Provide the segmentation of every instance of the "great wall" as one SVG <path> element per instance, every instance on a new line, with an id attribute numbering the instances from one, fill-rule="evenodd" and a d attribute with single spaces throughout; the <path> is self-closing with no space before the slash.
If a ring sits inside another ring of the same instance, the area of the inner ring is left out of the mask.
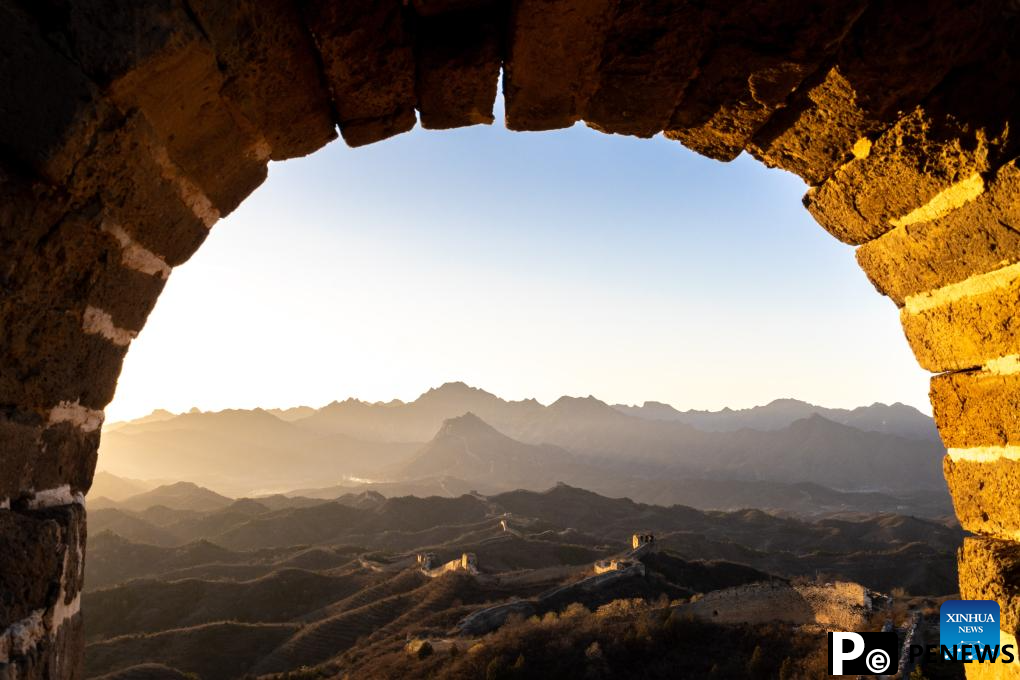
<path id="1" fill-rule="evenodd" d="M 961 597 L 999 601 L 1002 640 L 1015 644 L 1020 624 L 1020 324 L 1014 323 L 1020 279 L 1020 171 L 1017 164 L 1018 7 L 1015 2 L 772 0 L 710 4 L 604 0 L 389 0 L 381 2 L 161 0 L 150 2 L 0 0 L 0 81 L 5 96 L 0 123 L 0 587 L 0 675 L 12 678 L 79 678 L 84 644 L 79 599 L 86 516 L 82 498 L 92 483 L 101 427 L 126 351 L 141 331 L 173 268 L 189 260 L 217 221 L 234 210 L 267 176 L 267 163 L 310 154 L 339 136 L 352 147 L 372 143 L 421 125 L 428 130 L 491 123 L 501 73 L 508 129 L 543 131 L 582 122 L 601 132 L 647 137 L 660 134 L 712 158 L 728 161 L 743 152 L 806 180 L 805 208 L 832 236 L 856 247 L 856 259 L 877 290 L 895 303 L 907 339 L 920 366 L 933 374 L 930 399 L 947 453 L 943 468 L 966 539 L 958 560 Z M 1013 667 L 968 666 L 969 678 L 1020 676 Z"/>

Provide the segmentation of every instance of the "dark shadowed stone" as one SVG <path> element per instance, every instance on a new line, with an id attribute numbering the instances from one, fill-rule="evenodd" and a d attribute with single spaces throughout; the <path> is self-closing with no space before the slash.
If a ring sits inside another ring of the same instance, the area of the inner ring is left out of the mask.
<path id="1" fill-rule="evenodd" d="M 807 76 L 817 69 L 837 51 L 840 42 L 863 9 L 863 0 L 835 3 L 818 0 L 799 0 L 795 2 L 763 2 L 739 3 L 728 7 L 716 26 L 716 42 L 701 63 L 698 76 L 688 86 L 668 126 L 666 136 L 704 155 L 721 160 L 732 160 L 741 152 L 755 134 Z"/>
<path id="2" fill-rule="evenodd" d="M 56 488 L 65 484 L 69 485 L 73 493 L 86 493 L 91 485 L 100 437 L 99 431 L 86 432 L 69 423 L 47 424 L 39 414 L 8 408 L 0 411 L 0 469 L 5 470 L 0 482 L 0 500 L 25 498 L 35 490 Z"/>
<path id="3" fill-rule="evenodd" d="M 0 146 L 41 176 L 55 183 L 63 182 L 75 163 L 87 152 L 100 117 L 95 89 L 76 64 L 46 43 L 34 21 L 8 1 L 0 4 L 0 90 L 3 94 L 0 103 Z"/>
<path id="4" fill-rule="evenodd" d="M 140 109 L 172 159 L 205 194 L 222 216 L 230 212 L 266 178 L 267 144 L 259 138 L 249 122 L 220 95 L 224 82 L 212 47 L 179 0 L 155 0 L 151 2 L 122 4 L 111 0 L 79 0 L 71 3 L 66 31 L 75 54 L 91 76 L 104 85 L 115 103 L 125 112 Z"/>
<path id="5" fill-rule="evenodd" d="M 651 137 L 666 127 L 687 84 L 697 71 L 698 62 L 710 38 L 707 24 L 712 21 L 711 13 L 702 10 L 698 3 L 667 0 L 620 0 L 607 35 L 598 76 L 598 87 L 584 109 L 584 120 L 590 127 L 605 132 Z"/>
<path id="6" fill-rule="evenodd" d="M 909 0 L 905 2 L 871 2 L 841 46 L 834 64 L 811 82 L 805 83 L 791 99 L 789 107 L 777 113 L 756 135 L 749 151 L 768 165 L 794 171 L 812 185 L 819 185 L 852 157 L 852 147 L 863 137 L 874 138 L 894 122 L 901 111 L 911 109 L 944 78 L 951 68 L 976 57 L 995 42 L 991 37 L 1005 10 L 1003 3 L 960 3 L 953 0 Z"/>
<path id="7" fill-rule="evenodd" d="M 148 122 L 139 114 L 134 114 L 98 132 L 95 148 L 76 168 L 69 187 L 81 201 L 96 196 L 101 198 L 104 218 L 111 219 L 143 247 L 162 258 L 172 267 L 187 260 L 208 235 L 208 228 L 192 207 L 183 200 L 180 186 L 157 161 L 160 145 Z"/>
<path id="8" fill-rule="evenodd" d="M 54 405 L 64 401 L 77 402 L 90 409 L 101 409 L 112 400 L 116 382 L 127 347 L 112 343 L 103 336 L 82 332 L 82 310 L 40 310 L 36 307 L 12 305 L 4 308 L 4 316 L 27 319 L 24 323 L 0 325 L 0 360 L 5 370 L 0 376 L 0 403 L 13 404 Z"/>
<path id="9" fill-rule="evenodd" d="M 999 375 L 981 371 L 964 372 L 945 374 L 933 377 L 931 383 L 931 398 L 935 420 L 946 448 L 970 448 L 986 446 L 1003 446 L 1020 441 L 1020 374 Z"/>
<path id="10" fill-rule="evenodd" d="M 45 679 L 81 677 L 84 642 L 81 614 L 65 617 L 81 590 L 83 572 L 82 565 L 86 536 L 84 508 L 74 504 L 39 510 L 0 510 L 0 633 L 13 623 L 35 620 L 26 648 L 9 651 L 8 665 L 0 664 L 0 673 L 9 673 L 4 677 Z"/>
<path id="11" fill-rule="evenodd" d="M 501 20 L 505 11 L 502 6 L 492 5 L 473 10 L 453 11 L 419 18 L 415 33 L 416 91 L 422 126 L 431 129 L 444 129 L 477 124 L 491 124 L 494 119 L 492 114 L 501 62 Z"/>
<path id="12" fill-rule="evenodd" d="M 906 297 L 962 281 L 973 275 L 988 272 L 1020 261 L 1020 168 L 1015 161 L 1002 167 L 991 181 L 987 191 L 974 200 L 938 219 L 897 228 L 862 246 L 856 251 L 857 260 L 878 290 L 902 305 Z"/>
<path id="13" fill-rule="evenodd" d="M 805 205 L 820 224 L 836 237 L 848 243 L 859 244 L 880 236 L 913 211 L 924 206 L 940 193 L 977 174 L 986 176 L 1017 155 L 1017 137 L 1012 134 L 1020 104 L 1020 71 L 1009 54 L 1002 54 L 994 64 L 960 69 L 947 78 L 922 104 L 901 118 L 875 141 L 868 156 L 846 163 L 821 186 L 812 188 L 804 198 Z"/>
<path id="14" fill-rule="evenodd" d="M 548 130 L 569 127 L 579 120 L 586 104 L 598 85 L 598 70 L 602 57 L 603 47 L 617 0 L 521 0 L 513 3 L 509 30 L 507 62 L 504 67 L 503 90 L 506 108 L 506 127 L 512 130 Z"/>
<path id="15" fill-rule="evenodd" d="M 341 135 L 350 146 L 364 145 L 410 130 L 415 125 L 415 69 L 412 37 L 402 3 L 397 0 L 355 0 L 339 3 L 322 0 L 313 0 L 306 6 L 306 19 L 321 57 L 337 114 Z"/>
<path id="16" fill-rule="evenodd" d="M 227 77 L 222 94 L 236 104 L 240 111 L 269 143 L 272 160 L 281 160 L 309 154 L 336 138 L 330 99 L 318 67 L 312 42 L 305 29 L 296 4 L 291 0 L 246 0 L 228 3 L 215 0 L 189 0 L 189 4 L 211 41 Z"/>

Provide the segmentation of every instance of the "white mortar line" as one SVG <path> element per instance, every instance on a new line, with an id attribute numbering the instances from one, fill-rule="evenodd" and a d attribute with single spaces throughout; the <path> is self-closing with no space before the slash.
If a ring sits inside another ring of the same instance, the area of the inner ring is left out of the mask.
<path id="1" fill-rule="evenodd" d="M 982 366 L 982 371 L 995 375 L 1001 375 L 999 376 L 1010 375 L 1020 373 L 1020 354 L 1013 354 L 989 360 Z"/>
<path id="2" fill-rule="evenodd" d="M 922 293 L 906 297 L 904 309 L 908 314 L 916 314 L 966 298 L 994 291 L 1009 286 L 1020 277 L 1020 263 L 1015 263 L 990 272 L 974 275 L 963 281 Z"/>
<path id="3" fill-rule="evenodd" d="M 62 401 L 50 411 L 48 422 L 49 425 L 64 423 L 70 423 L 76 426 L 84 432 L 94 432 L 102 426 L 105 416 L 104 411 L 90 409 L 76 402 Z"/>
<path id="4" fill-rule="evenodd" d="M 1003 446 L 987 446 L 964 448 L 949 448 L 947 454 L 951 460 L 980 463 L 993 463 L 1002 460 L 1020 461 L 1020 445 L 1007 445 Z"/>
<path id="5" fill-rule="evenodd" d="M 160 169 L 164 179 L 174 182 L 183 201 L 203 223 L 207 228 L 211 228 L 220 217 L 219 211 L 214 207 L 205 193 L 179 170 L 169 156 L 165 148 L 161 146 L 156 146 L 153 151 L 153 156 Z"/>
<path id="6" fill-rule="evenodd" d="M 170 274 L 171 268 L 162 257 L 148 250 L 135 241 L 124 229 L 121 225 L 109 219 L 104 219 L 101 228 L 115 237 L 118 241 L 122 249 L 121 263 L 130 269 L 151 275 L 157 275 L 166 280 Z"/>
<path id="7" fill-rule="evenodd" d="M 984 179 L 976 172 L 965 179 L 955 183 L 938 193 L 925 204 L 913 210 L 900 218 L 890 220 L 890 224 L 894 227 L 899 227 L 917 223 L 935 220 L 962 206 L 980 196 L 985 190 Z"/>
<path id="8" fill-rule="evenodd" d="M 39 509 L 67 505 L 76 504 L 84 506 L 84 495 L 80 493 L 72 493 L 69 483 L 57 487 L 34 492 L 33 498 L 28 503 L 29 509 Z"/>
<path id="9" fill-rule="evenodd" d="M 137 335 L 137 331 L 123 329 L 115 326 L 111 315 L 105 311 L 89 305 L 84 311 L 82 328 L 85 333 L 100 335 L 115 344 L 121 346 L 127 346 Z"/>

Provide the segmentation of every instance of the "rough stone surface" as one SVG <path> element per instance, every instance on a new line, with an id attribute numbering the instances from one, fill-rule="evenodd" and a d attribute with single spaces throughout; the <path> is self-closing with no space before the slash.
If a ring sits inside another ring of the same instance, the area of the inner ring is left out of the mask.
<path id="1" fill-rule="evenodd" d="M 805 205 L 819 223 L 840 240 L 853 244 L 864 243 L 890 230 L 897 221 L 926 204 L 942 192 L 976 174 L 987 175 L 1016 155 L 1016 142 L 1010 133 L 1017 102 L 1015 61 L 1006 54 L 995 63 L 995 71 L 1006 75 L 1000 79 L 988 79 L 988 65 L 964 68 L 950 76 L 921 104 L 901 118 L 874 142 L 868 155 L 848 162 L 821 186 L 812 188 L 804 198 Z"/>
<path id="2" fill-rule="evenodd" d="M 504 12 L 502 5 L 483 5 L 477 8 L 427 15 L 418 19 L 415 33 L 416 95 L 422 126 L 429 129 L 444 129 L 477 124 L 490 124 L 494 121 L 493 106 L 496 97 L 502 50 L 501 19 Z"/>
<path id="3" fill-rule="evenodd" d="M 68 484 L 72 493 L 85 493 L 90 488 L 99 444 L 99 431 L 86 432 L 68 422 L 49 425 L 37 414 L 6 409 L 0 417 L 0 468 L 5 471 L 0 483 L 0 500 L 7 499 L 17 500 L 28 496 L 32 491 L 56 488 Z"/>
<path id="4" fill-rule="evenodd" d="M 999 375 L 982 371 L 970 371 L 935 376 L 931 382 L 931 398 L 934 416 L 946 448 L 968 448 L 1020 444 L 1020 374 Z"/>
<path id="5" fill-rule="evenodd" d="M 901 322 L 908 341 L 920 365 L 930 372 L 955 371 L 978 367 L 990 359 L 1017 353 L 1020 349 L 1020 326 L 1017 322 L 1016 310 L 1020 304 L 1020 277 L 1008 285 L 988 292 L 973 295 L 913 314 L 906 307 L 901 312 Z"/>
<path id="6" fill-rule="evenodd" d="M 1020 261 L 1020 166 L 1014 161 L 999 169 L 984 195 L 939 219 L 903 226 L 861 246 L 857 251 L 857 260 L 877 289 L 902 306 L 906 297 L 963 281 L 975 274 L 985 273 Z"/>
<path id="7" fill-rule="evenodd" d="M 0 382 L 0 404 L 40 406 L 51 406 L 63 401 L 80 402 L 100 409 L 111 399 L 125 349 L 100 336 L 83 334 L 83 316 L 96 284 L 108 267 L 121 268 L 111 260 L 119 257 L 119 246 L 100 230 L 96 214 L 87 211 L 60 215 L 60 195 L 38 186 L 10 180 L 0 183 L 5 206 L 0 213 L 0 243 L 9 244 L 0 255 L 0 280 L 6 293 L 0 300 Z M 37 205 L 35 199 L 53 199 L 52 205 Z"/>
<path id="8" fill-rule="evenodd" d="M 506 126 L 512 130 L 547 130 L 569 127 L 579 120 L 586 104 L 598 85 L 598 71 L 608 30 L 617 2 L 613 0 L 520 0 L 514 3 L 509 29 L 507 62 L 504 67 L 503 91 L 506 108 Z"/>
<path id="9" fill-rule="evenodd" d="M 620 0 L 609 28 L 599 69 L 598 85 L 584 109 L 584 120 L 591 127 L 603 132 L 650 137 L 662 131 L 667 125 L 688 83 L 696 74 L 699 61 L 708 43 L 710 34 L 706 25 L 713 18 L 696 4 L 691 2 Z"/>
<path id="10" fill-rule="evenodd" d="M 404 6 L 397 0 L 354 0 L 342 3 L 314 0 L 306 7 L 306 17 L 320 54 L 338 118 L 341 135 L 350 146 L 362 146 L 409 130 L 415 126 L 415 69 L 412 34 L 408 29 Z"/>
<path id="11" fill-rule="evenodd" d="M 92 151 L 86 159 L 77 166 L 68 186 L 81 203 L 97 198 L 102 201 L 104 218 L 110 218 L 143 247 L 162 258 L 171 266 L 179 265 L 188 259 L 208 235 L 208 228 L 191 204 L 186 201 L 179 183 L 173 177 L 174 168 L 163 168 L 158 160 L 162 148 L 147 121 L 139 114 L 134 114 L 124 120 L 113 122 L 110 128 L 100 131 Z"/>
<path id="12" fill-rule="evenodd" d="M 1001 629 L 1015 636 L 1020 632 L 1020 543 L 977 537 L 964 538 L 964 543 L 959 554 L 960 597 L 964 599 L 989 599 L 999 603 L 1001 611 Z"/>
<path id="13" fill-rule="evenodd" d="M 795 172 L 812 185 L 820 184 L 853 157 L 853 145 L 861 138 L 876 137 L 895 121 L 901 111 L 912 109 L 943 79 L 952 67 L 974 58 L 993 41 L 989 38 L 1006 8 L 1002 3 L 960 3 L 953 0 L 908 0 L 904 2 L 871 2 L 840 47 L 831 68 L 822 69 L 812 82 L 806 82 L 791 99 L 789 107 L 779 112 L 755 137 L 750 152 L 767 164 Z"/>
<path id="14" fill-rule="evenodd" d="M 39 27 L 20 9 L 6 2 L 0 4 L 0 89 L 3 93 L 3 100 L 0 104 L 0 147 L 53 183 L 63 181 L 80 158 L 86 154 L 101 116 L 94 86 L 72 61 L 46 43 Z M 47 83 L 47 87 L 40 88 L 39 83 Z"/>
<path id="15" fill-rule="evenodd" d="M 265 179 L 268 150 L 247 121 L 220 93 L 225 84 L 214 50 L 178 0 L 161 0 L 123 5 L 112 0 L 76 0 L 70 3 L 66 32 L 75 55 L 93 78 L 103 85 L 121 111 L 141 110 L 171 158 L 204 193 L 222 216 L 230 212 Z"/>
<path id="16" fill-rule="evenodd" d="M 794 2 L 762 2 L 736 3 L 730 6 L 715 28 L 719 40 L 701 63 L 698 76 L 688 87 L 668 126 L 666 136 L 704 155 L 721 160 L 732 160 L 749 144 L 753 136 L 801 83 L 834 53 L 864 6 L 862 1 L 835 3 L 812 0 L 798 0 Z"/>
<path id="17" fill-rule="evenodd" d="M 1012 539 L 1020 538 L 1020 461 L 1002 458 L 994 462 L 978 462 L 963 460 L 952 460 L 948 455 L 944 460 L 944 471 L 953 500 L 956 513 L 962 527 L 969 532 L 990 536 Z"/>
<path id="18" fill-rule="evenodd" d="M 34 511 L 18 510 L 0 512 L 0 635 L 6 635 L 9 625 L 31 621 L 32 635 L 27 636 L 25 648 L 8 649 L 7 659 L 0 659 L 0 677 L 43 679 L 81 677 L 84 648 L 84 637 L 81 614 L 75 613 L 75 604 L 82 587 L 84 549 L 86 537 L 84 508 L 76 505 Z"/>
<path id="19" fill-rule="evenodd" d="M 281 160 L 309 154 L 337 137 L 329 97 L 319 70 L 310 36 L 306 32 L 296 4 L 291 0 L 249 0 L 227 3 L 214 0 L 187 0 L 214 47 L 220 63 L 227 75 L 222 92 L 256 128 L 269 144 L 272 160 Z"/>

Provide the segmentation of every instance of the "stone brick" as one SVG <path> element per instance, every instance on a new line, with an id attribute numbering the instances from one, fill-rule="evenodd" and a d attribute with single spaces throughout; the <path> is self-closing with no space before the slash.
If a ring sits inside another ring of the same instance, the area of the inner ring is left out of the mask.
<path id="1" fill-rule="evenodd" d="M 795 2 L 754 2 L 733 4 L 714 30 L 720 38 L 701 63 L 697 77 L 688 87 L 667 128 L 665 135 L 704 155 L 724 161 L 732 160 L 749 144 L 753 136 L 784 103 L 801 82 L 836 52 L 841 40 L 863 8 L 863 0 L 846 3 L 828 3 L 815 0 L 799 0 Z"/>
<path id="2" fill-rule="evenodd" d="M 946 126 L 922 108 L 917 108 L 900 120 L 874 143 L 868 156 L 845 164 L 821 186 L 811 188 L 804 198 L 804 204 L 821 226 L 843 242 L 858 245 L 882 235 L 894 227 L 896 221 L 935 198 L 939 193 L 977 174 L 991 170 L 987 145 L 981 138 L 963 139 L 964 131 L 952 125 Z"/>
<path id="3" fill-rule="evenodd" d="M 579 120 L 587 102 L 598 86 L 598 73 L 604 45 L 617 0 L 522 0 L 514 2 L 510 22 L 507 60 L 504 68 L 503 92 L 506 106 L 506 126 L 512 130 L 548 130 L 569 127 Z"/>
<path id="4" fill-rule="evenodd" d="M 931 372 L 965 370 L 983 365 L 987 360 L 1017 353 L 1020 348 L 1020 327 L 1016 314 L 1020 299 L 1020 277 L 1004 286 L 984 293 L 971 295 L 915 313 L 911 313 L 909 305 L 901 310 L 901 322 L 908 341 L 920 365 Z"/>
<path id="5" fill-rule="evenodd" d="M 1001 629 L 1015 636 L 1020 632 L 1020 543 L 979 537 L 966 537 L 959 554 L 960 595 L 962 599 L 987 599 L 999 602 L 1001 613 Z"/>
<path id="6" fill-rule="evenodd" d="M 115 255 L 112 259 L 104 263 L 102 270 L 98 272 L 87 299 L 88 305 L 98 308 L 109 314 L 115 326 L 127 330 L 140 331 L 164 287 L 165 281 L 162 277 L 133 270 L 120 264 Z"/>
<path id="7" fill-rule="evenodd" d="M 17 323 L 0 323 L 0 363 L 5 367 L 0 379 L 0 404 L 55 405 L 63 401 L 78 402 L 90 409 L 101 409 L 112 400 L 118 376 L 127 347 L 112 343 L 101 335 L 83 333 L 83 312 L 79 310 L 41 310 L 36 307 L 9 305 L 2 310 L 5 318 L 24 320 Z"/>
<path id="8" fill-rule="evenodd" d="M 61 528 L 57 522 L 49 521 L 34 514 L 0 510 L 0 631 L 5 630 L 10 624 L 28 617 L 34 610 L 46 608 L 52 582 L 57 582 L 62 571 L 63 546 Z"/>
<path id="9" fill-rule="evenodd" d="M 81 615 L 77 611 L 77 599 L 81 591 L 84 570 L 82 561 L 86 537 L 84 509 L 79 504 L 37 510 L 0 511 L 0 636 L 11 623 L 35 620 L 35 630 L 21 649 L 6 648 L 6 658 L 0 664 L 0 670 L 6 677 L 40 679 L 81 677 L 84 640 Z"/>
<path id="10" fill-rule="evenodd" d="M 478 9 L 446 12 L 418 18 L 415 34 L 416 94 L 422 126 L 429 129 L 444 129 L 477 124 L 490 124 L 494 121 L 493 110 L 501 62 L 502 40 L 502 7 L 486 6 Z"/>
<path id="11" fill-rule="evenodd" d="M 895 229 L 861 246 L 856 252 L 857 260 L 877 289 L 902 306 L 906 297 L 963 281 L 973 275 L 988 272 L 1020 261 L 1020 167 L 1015 161 L 1001 167 L 985 192 L 976 199 L 936 220 L 911 224 Z"/>
<path id="12" fill-rule="evenodd" d="M 77 0 L 69 5 L 67 33 L 75 54 L 89 74 L 104 86 L 115 103 L 125 112 L 140 109 L 170 156 L 192 182 L 201 189 L 222 216 L 230 212 L 265 179 L 268 149 L 247 120 L 220 95 L 225 83 L 212 47 L 178 0 L 155 0 L 151 2 L 122 4 L 112 0 Z"/>
<path id="13" fill-rule="evenodd" d="M 161 146 L 146 119 L 137 113 L 98 133 L 93 151 L 76 168 L 69 185 L 72 192 L 82 201 L 97 196 L 101 199 L 104 216 L 113 220 L 140 245 L 162 258 L 172 267 L 187 260 L 208 235 L 209 229 L 196 210 L 196 205 L 187 204 L 182 195 L 182 187 L 172 174 L 177 170 L 162 167 L 158 160 Z"/>
<path id="14" fill-rule="evenodd" d="M 946 448 L 968 448 L 992 446 L 1020 445 L 1020 373 L 1001 375 L 985 371 L 970 371 L 939 375 L 932 378 L 930 393 L 934 416 Z"/>
<path id="15" fill-rule="evenodd" d="M 1020 461 L 1004 458 L 986 462 L 959 459 L 954 460 L 948 455 L 944 460 L 944 471 L 959 522 L 966 531 L 984 535 L 1015 539 L 1020 537 Z"/>
<path id="16" fill-rule="evenodd" d="M 34 21 L 11 3 L 5 2 L 0 5 L 0 89 L 3 93 L 2 112 L 0 116 L 0 145 L 41 176 L 54 183 L 62 182 L 79 159 L 86 154 L 101 115 L 95 88 L 75 64 L 48 44 Z"/>
<path id="17" fill-rule="evenodd" d="M 227 3 L 210 0 L 189 0 L 189 4 L 211 41 L 227 77 L 222 94 L 231 100 L 269 143 L 272 160 L 281 160 L 309 154 L 336 138 L 330 99 L 317 64 L 315 51 L 295 3 L 291 0 L 249 0 Z"/>
<path id="18" fill-rule="evenodd" d="M 694 3 L 665 0 L 620 0 L 608 32 L 599 69 L 598 86 L 584 109 L 584 119 L 589 126 L 603 132 L 650 137 L 662 131 L 667 125 L 687 84 L 697 71 L 698 62 L 709 40 L 708 13 Z"/>
<path id="19" fill-rule="evenodd" d="M 952 74 L 920 105 L 902 117 L 873 143 L 869 155 L 847 162 L 821 186 L 810 189 L 804 198 L 805 205 L 819 223 L 840 240 L 853 244 L 864 243 L 911 219 L 914 213 L 936 199 L 941 201 L 977 176 L 987 176 L 1016 155 L 1017 141 L 1011 134 L 1011 125 L 1020 107 L 1020 70 L 1009 55 L 1004 55 L 993 64 L 962 68 Z M 988 78 L 989 72 L 997 73 L 1000 77 Z"/>
<path id="20" fill-rule="evenodd" d="M 91 486 L 100 438 L 99 431 L 87 432 L 69 423 L 47 424 L 39 414 L 9 408 L 0 417 L 0 469 L 5 470 L 0 482 L 0 500 L 25 498 L 36 490 L 54 489 L 67 483 L 73 493 L 86 493 Z"/>
<path id="21" fill-rule="evenodd" d="M 1000 3 L 960 3 L 953 0 L 907 0 L 903 2 L 871 2 L 842 43 L 834 63 L 811 82 L 807 82 L 792 96 L 788 107 L 777 113 L 755 136 L 749 151 L 768 165 L 793 171 L 812 185 L 818 185 L 833 174 L 839 166 L 853 158 L 853 147 L 861 138 L 875 138 L 895 121 L 901 111 L 913 109 L 955 66 L 978 55 L 996 41 L 990 39 L 1005 10 Z"/>
<path id="22" fill-rule="evenodd" d="M 415 124 L 415 70 L 412 35 L 408 28 L 404 9 L 400 0 L 355 0 L 339 3 L 322 0 L 313 0 L 306 8 L 306 19 L 321 57 L 337 114 L 341 135 L 350 146 L 359 146 L 375 142 L 412 129 Z"/>

